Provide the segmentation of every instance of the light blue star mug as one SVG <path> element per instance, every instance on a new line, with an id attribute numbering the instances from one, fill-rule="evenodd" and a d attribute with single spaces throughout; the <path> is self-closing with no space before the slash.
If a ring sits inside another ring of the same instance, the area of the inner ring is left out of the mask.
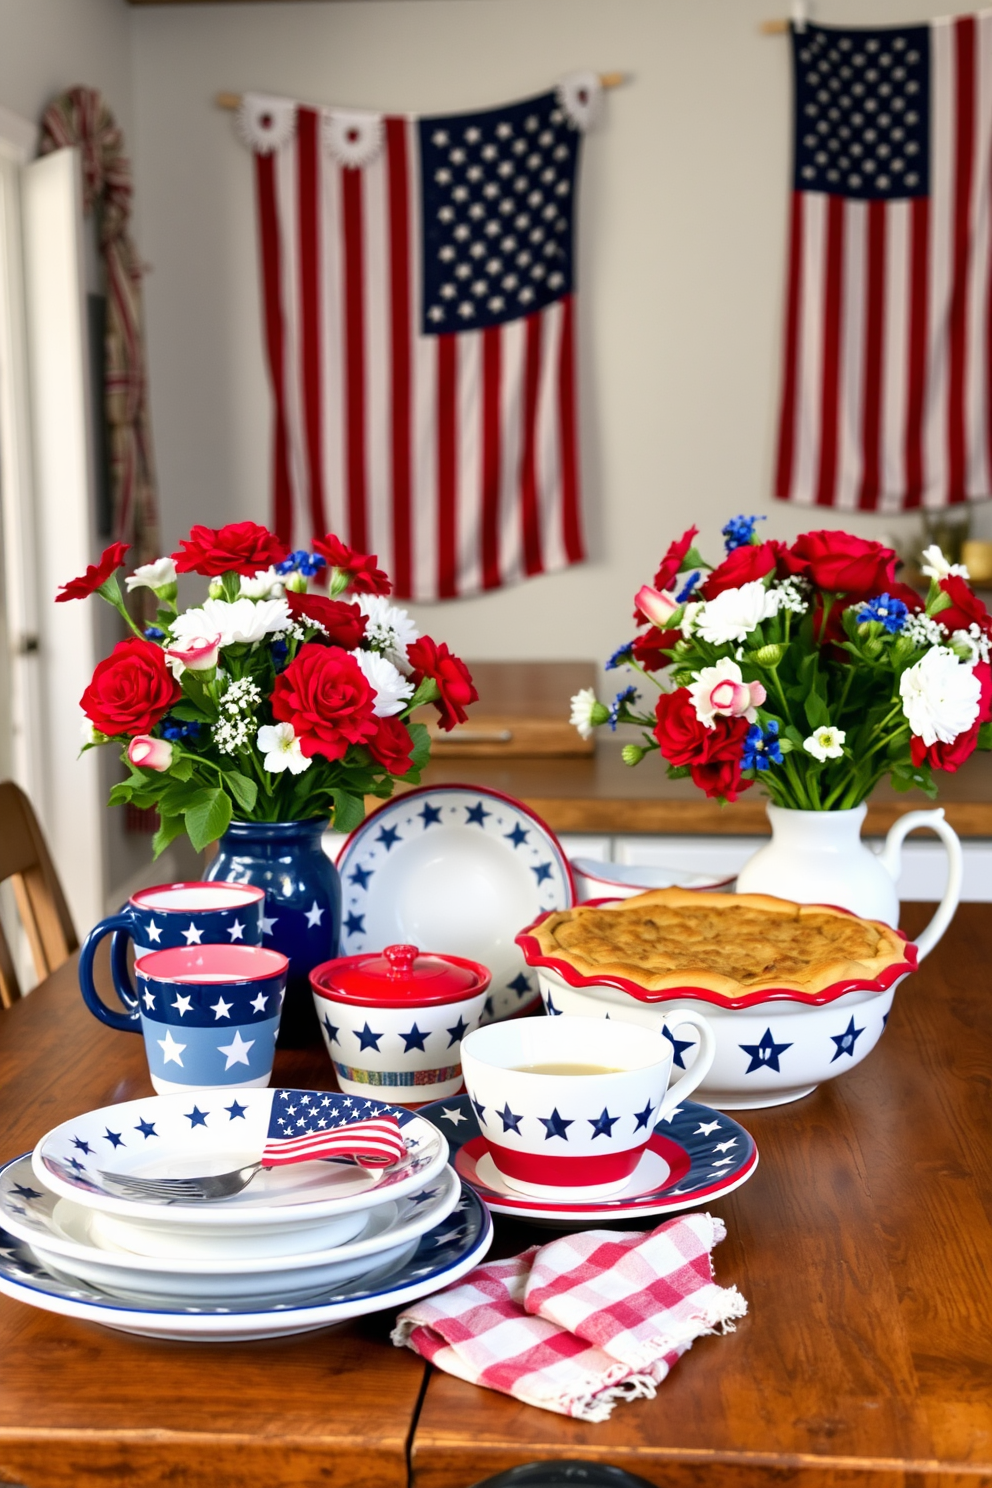
<path id="1" fill-rule="evenodd" d="M 136 957 L 165 949 L 213 944 L 261 947 L 264 925 L 265 892 L 260 887 L 222 882 L 187 882 L 149 887 L 133 893 L 122 911 L 99 922 L 89 934 L 80 953 L 79 978 L 83 998 L 91 1012 L 110 1027 L 126 1031 L 139 1031 L 137 990 L 131 982 L 128 967 L 128 944 L 133 941 Z M 125 1011 L 108 1008 L 97 992 L 92 971 L 98 944 L 107 934 L 111 934 L 111 973 L 115 990 Z"/>

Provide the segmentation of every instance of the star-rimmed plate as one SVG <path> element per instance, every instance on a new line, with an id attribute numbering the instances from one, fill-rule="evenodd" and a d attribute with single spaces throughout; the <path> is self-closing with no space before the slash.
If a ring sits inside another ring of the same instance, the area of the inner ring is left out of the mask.
<path id="1" fill-rule="evenodd" d="M 493 973 L 483 1021 L 493 1021 L 532 1009 L 539 997 L 536 973 L 528 968 L 513 937 L 542 912 L 572 907 L 576 896 L 570 865 L 554 833 L 522 803 L 493 790 L 467 786 L 450 785 L 412 790 L 383 805 L 349 836 L 338 859 L 343 895 L 341 955 L 381 950 L 390 943 L 413 943 L 423 950 L 463 956 L 482 963 Z"/>
<path id="2" fill-rule="evenodd" d="M 155 1257 L 133 1253 L 103 1239 L 100 1214 L 38 1186 L 28 1153 L 0 1166 L 0 1226 L 30 1246 L 36 1257 L 54 1271 L 68 1274 L 116 1295 L 225 1301 L 233 1297 L 271 1297 L 273 1301 L 340 1283 L 402 1258 L 424 1232 L 439 1225 L 454 1208 L 461 1197 L 461 1182 L 451 1168 L 446 1166 L 428 1186 L 370 1211 L 358 1239 L 331 1248 L 284 1255 Z"/>
<path id="3" fill-rule="evenodd" d="M 447 1163 L 446 1139 L 429 1122 L 407 1109 L 336 1092 L 226 1087 L 151 1097 L 100 1108 L 64 1122 L 41 1138 L 32 1155 L 32 1168 L 44 1187 L 85 1207 L 159 1228 L 212 1232 L 273 1229 L 283 1234 L 293 1226 L 310 1226 L 345 1215 L 357 1214 L 423 1187 Z M 407 1154 L 388 1170 L 378 1173 L 335 1161 L 283 1166 L 260 1172 L 242 1193 L 210 1203 L 168 1205 L 122 1197 L 101 1174 L 154 1178 L 218 1174 L 258 1161 L 267 1140 L 282 1135 L 298 1136 L 386 1113 L 394 1115 L 403 1133 Z"/>
<path id="4" fill-rule="evenodd" d="M 617 1194 L 598 1200 L 572 1198 L 558 1203 L 518 1193 L 503 1181 L 487 1152 L 470 1098 L 463 1094 L 446 1101 L 433 1102 L 421 1109 L 446 1134 L 452 1154 L 451 1163 L 464 1182 L 471 1185 L 493 1212 L 532 1220 L 553 1221 L 563 1225 L 672 1213 L 714 1201 L 750 1179 L 758 1164 L 758 1151 L 751 1134 L 723 1112 L 687 1100 L 656 1125 L 650 1142 L 627 1186 Z"/>
<path id="5" fill-rule="evenodd" d="M 0 1228 L 0 1293 L 43 1310 L 133 1334 L 167 1339 L 212 1341 L 266 1339 L 316 1330 L 351 1318 L 401 1306 L 452 1284 L 482 1261 L 492 1242 L 492 1220 L 484 1203 L 464 1184 L 457 1206 L 446 1219 L 422 1236 L 409 1256 L 305 1299 L 259 1303 L 257 1299 L 231 1300 L 222 1306 L 195 1299 L 167 1303 L 157 1298 L 122 1300 L 57 1272 L 37 1258 L 27 1244 Z"/>

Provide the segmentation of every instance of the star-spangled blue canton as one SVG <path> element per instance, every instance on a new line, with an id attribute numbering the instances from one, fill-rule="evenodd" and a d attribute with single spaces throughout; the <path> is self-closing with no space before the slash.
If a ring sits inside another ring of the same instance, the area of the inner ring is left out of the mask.
<path id="1" fill-rule="evenodd" d="M 566 117 L 553 91 L 521 103 L 479 113 L 421 119 L 423 259 L 423 332 L 432 334 L 501 325 L 543 308 L 573 290 L 573 209 L 580 134 Z"/>
<path id="2" fill-rule="evenodd" d="M 795 190 L 820 190 L 860 200 L 895 200 L 928 195 L 929 183 L 930 48 L 928 27 L 842 32 L 808 25 L 803 33 L 794 32 L 796 96 Z"/>

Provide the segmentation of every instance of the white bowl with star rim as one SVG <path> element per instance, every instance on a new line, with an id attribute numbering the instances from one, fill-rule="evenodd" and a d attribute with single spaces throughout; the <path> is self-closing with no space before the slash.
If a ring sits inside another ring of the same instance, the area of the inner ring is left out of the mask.
<path id="1" fill-rule="evenodd" d="M 675 1063 L 691 1070 L 698 1046 L 692 1027 L 678 1027 L 679 1010 L 703 1012 L 715 1035 L 716 1051 L 711 1068 L 695 1092 L 695 1099 L 720 1110 L 755 1109 L 789 1103 L 811 1093 L 818 1085 L 855 1067 L 869 1054 L 881 1038 L 901 977 L 885 990 L 856 990 L 818 1006 L 777 998 L 742 1008 L 723 1008 L 710 1001 L 683 997 L 650 1004 L 605 983 L 574 988 L 550 968 L 538 969 L 544 1011 L 550 1015 L 611 1018 L 664 1032 L 673 1044 Z"/>

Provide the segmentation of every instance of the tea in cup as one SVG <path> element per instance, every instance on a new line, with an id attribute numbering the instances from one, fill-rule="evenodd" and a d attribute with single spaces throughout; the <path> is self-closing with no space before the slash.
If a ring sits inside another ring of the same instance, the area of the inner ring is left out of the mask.
<path id="1" fill-rule="evenodd" d="M 461 1047 L 463 1075 L 491 1161 L 504 1181 L 515 1190 L 539 1197 L 561 1199 L 567 1190 L 582 1198 L 605 1197 L 626 1187 L 658 1123 L 705 1078 L 715 1054 L 714 1036 L 704 1016 L 686 1011 L 671 1020 L 691 1024 L 699 1033 L 699 1052 L 691 1069 L 670 1086 L 674 1044 L 662 1032 L 597 1018 L 562 1017 L 527 1019 L 488 1025 L 466 1036 Z"/>

